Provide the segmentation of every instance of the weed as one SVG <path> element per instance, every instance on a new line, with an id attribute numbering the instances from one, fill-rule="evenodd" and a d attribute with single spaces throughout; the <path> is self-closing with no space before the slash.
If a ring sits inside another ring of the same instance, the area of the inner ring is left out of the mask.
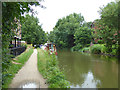
<path id="1" fill-rule="evenodd" d="M 68 81 L 66 81 L 65 77 L 63 73 L 64 72 L 61 72 L 58 66 L 58 62 L 55 54 L 50 55 L 46 52 L 40 49 L 36 49 L 38 50 L 38 56 L 37 54 L 38 60 L 38 68 L 40 72 L 43 76 L 43 77 L 47 79 L 47 83 L 49 84 L 49 88 L 66 88 L 70 87 L 70 85 Z"/>

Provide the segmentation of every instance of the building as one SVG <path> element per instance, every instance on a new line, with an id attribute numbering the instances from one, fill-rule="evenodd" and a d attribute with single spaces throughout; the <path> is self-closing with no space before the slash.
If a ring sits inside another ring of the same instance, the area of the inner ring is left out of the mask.
<path id="1" fill-rule="evenodd" d="M 21 45 L 21 27 L 20 20 L 15 18 L 14 20 L 18 26 L 17 28 L 12 30 L 13 31 L 15 35 L 11 41 L 10 44 L 10 48 L 15 47 L 20 47 Z"/>

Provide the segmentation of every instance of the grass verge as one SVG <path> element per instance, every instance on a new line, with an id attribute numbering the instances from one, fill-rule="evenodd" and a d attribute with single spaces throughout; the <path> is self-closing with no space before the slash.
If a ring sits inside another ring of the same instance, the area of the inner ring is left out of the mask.
<path id="1" fill-rule="evenodd" d="M 63 72 L 61 72 L 58 66 L 58 62 L 55 54 L 50 55 L 46 52 L 38 48 L 37 47 L 38 52 L 37 56 L 38 60 L 38 68 L 39 72 L 43 75 L 43 77 L 47 79 L 47 83 L 49 84 L 48 88 L 69 88 L 70 86 L 69 82 L 67 81 L 66 80 L 64 75 Z"/>
<path id="2" fill-rule="evenodd" d="M 18 72 L 29 58 L 33 52 L 33 49 L 31 48 L 27 48 L 26 51 L 19 55 L 20 56 L 15 57 L 13 61 L 16 63 L 20 63 L 21 64 L 16 64 L 12 63 L 8 70 L 5 71 L 7 72 L 2 72 L 4 76 L 2 76 L 4 80 L 2 81 L 5 81 L 1 83 L 3 83 L 2 88 L 9 88 L 9 84 L 11 83 L 13 78 L 14 78 L 16 73 L 18 73 Z"/>

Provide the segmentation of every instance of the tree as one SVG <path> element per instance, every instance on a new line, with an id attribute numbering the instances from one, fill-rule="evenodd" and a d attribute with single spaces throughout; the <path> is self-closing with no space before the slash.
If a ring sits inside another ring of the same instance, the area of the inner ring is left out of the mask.
<path id="1" fill-rule="evenodd" d="M 77 29 L 74 35 L 75 41 L 74 43 L 77 45 L 77 44 L 81 45 L 81 49 L 82 48 L 86 46 L 86 44 L 90 44 L 92 37 L 92 29 L 90 29 L 87 27 L 79 27 L 81 28 Z"/>
<path id="2" fill-rule="evenodd" d="M 54 38 L 54 43 L 58 44 L 56 45 L 62 48 L 70 48 L 75 45 L 74 42 L 75 41 L 74 38 L 74 34 L 77 28 L 81 27 L 84 21 L 84 17 L 80 14 L 72 13 L 74 14 L 71 14 L 61 19 L 59 19 L 55 26 L 53 30 L 53 32 L 51 32 L 49 36 L 52 36 L 50 37 Z"/>
<path id="3" fill-rule="evenodd" d="M 92 22 L 84 22 L 83 25 L 83 27 L 86 27 L 91 28 Z"/>
<path id="4" fill-rule="evenodd" d="M 45 33 L 41 27 L 42 26 L 38 25 L 39 21 L 38 22 L 38 18 L 32 17 L 34 16 L 26 15 L 25 19 L 21 22 L 23 22 L 22 25 L 22 29 L 21 27 L 22 31 L 22 36 L 23 40 L 27 41 L 28 44 L 41 44 L 46 42 L 46 37 Z"/>
<path id="5" fill-rule="evenodd" d="M 24 17 L 20 14 L 25 14 L 23 13 L 28 12 L 32 10 L 30 7 L 30 5 L 41 5 L 37 2 L 3 2 L 2 5 L 2 17 L 3 15 L 2 20 L 2 73 L 3 71 L 2 76 L 2 84 L 4 84 L 6 80 L 6 78 L 5 80 L 6 74 L 3 72 L 7 72 L 7 69 L 10 67 L 11 63 L 11 57 L 9 53 L 10 53 L 9 50 L 9 46 L 10 42 L 14 35 L 14 32 L 11 31 L 17 28 L 17 23 L 16 25 L 15 18 L 16 18 L 20 20 L 24 19 L 22 18 Z"/>
<path id="6" fill-rule="evenodd" d="M 101 16 L 101 19 L 96 21 L 97 32 L 97 36 L 98 38 L 102 38 L 102 39 L 105 43 L 107 48 L 107 52 L 111 52 L 112 50 L 112 45 L 115 44 L 115 46 L 118 42 L 118 3 L 116 2 L 110 2 L 112 3 L 108 3 L 105 7 L 99 9 L 101 10 L 99 12 Z"/>
<path id="7" fill-rule="evenodd" d="M 52 31 L 51 30 L 49 35 L 48 33 L 48 39 L 49 41 L 54 42 L 55 38 L 54 39 L 55 35 L 54 37 L 54 32 Z"/>
<path id="8" fill-rule="evenodd" d="M 108 27 L 113 29 L 114 27 L 117 31 L 118 27 L 118 3 L 116 2 L 111 2 L 109 3 L 105 6 L 100 8 L 99 12 L 101 16 L 100 15 L 101 19 L 101 22 L 108 26 Z"/>

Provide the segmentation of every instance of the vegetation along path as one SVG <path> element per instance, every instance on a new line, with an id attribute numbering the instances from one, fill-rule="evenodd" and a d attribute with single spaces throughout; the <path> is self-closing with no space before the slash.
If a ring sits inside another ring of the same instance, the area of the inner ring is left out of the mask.
<path id="1" fill-rule="evenodd" d="M 12 84 L 11 82 L 10 88 L 47 88 L 48 87 L 46 83 L 44 82 L 46 82 L 45 79 L 44 80 L 41 74 L 40 74 L 37 68 L 37 51 L 35 48 L 33 53 L 29 59 L 26 63 L 21 69 L 18 73 L 18 75 L 17 73 L 13 79 Z"/>

